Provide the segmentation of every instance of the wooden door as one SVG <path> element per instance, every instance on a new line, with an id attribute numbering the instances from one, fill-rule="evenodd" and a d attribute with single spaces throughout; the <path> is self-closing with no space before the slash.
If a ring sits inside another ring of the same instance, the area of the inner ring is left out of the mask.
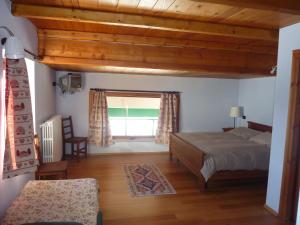
<path id="1" fill-rule="evenodd" d="M 293 192 L 294 200 L 292 208 L 292 212 L 291 216 L 292 222 L 296 222 L 298 209 L 299 193 L 300 174 L 299 169 L 299 162 L 300 164 L 299 158 L 299 154 L 298 156 L 298 160 L 297 167 L 298 167 L 296 171 L 297 171 L 297 178 L 294 184 Z M 299 146 L 298 144 L 298 148 L 299 150 Z"/>
<path id="2" fill-rule="evenodd" d="M 293 63 L 291 83 L 290 90 L 289 111 L 287 132 L 283 175 L 280 208 L 279 213 L 282 218 L 289 221 L 295 222 L 297 215 L 297 210 L 299 195 L 299 188 L 300 174 L 299 170 L 300 158 L 300 50 L 293 51 Z"/>

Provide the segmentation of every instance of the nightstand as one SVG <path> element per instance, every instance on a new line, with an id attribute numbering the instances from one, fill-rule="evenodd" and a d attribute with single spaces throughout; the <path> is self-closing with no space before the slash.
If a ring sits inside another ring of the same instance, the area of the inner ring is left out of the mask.
<path id="1" fill-rule="evenodd" d="M 231 130 L 235 128 L 231 127 L 228 127 L 226 128 L 222 128 L 224 132 L 230 131 Z"/>

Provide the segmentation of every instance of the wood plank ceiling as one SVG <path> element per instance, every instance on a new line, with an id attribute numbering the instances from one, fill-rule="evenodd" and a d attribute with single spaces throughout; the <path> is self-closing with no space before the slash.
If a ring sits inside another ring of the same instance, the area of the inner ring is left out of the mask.
<path id="1" fill-rule="evenodd" d="M 136 0 L 13 0 L 12 13 L 17 16 L 22 16 L 31 20 L 38 27 L 39 51 L 41 62 L 60 70 L 105 72 L 118 73 L 149 74 L 183 76 L 197 76 L 232 78 L 271 76 L 270 69 L 277 64 L 278 30 L 282 27 L 300 22 L 300 4 L 295 0 L 276 0 L 270 1 L 258 0 Z"/>

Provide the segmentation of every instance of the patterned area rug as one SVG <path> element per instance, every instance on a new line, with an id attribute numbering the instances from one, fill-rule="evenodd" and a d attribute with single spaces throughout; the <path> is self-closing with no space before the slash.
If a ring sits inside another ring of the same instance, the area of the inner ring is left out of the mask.
<path id="1" fill-rule="evenodd" d="M 142 165 L 125 165 L 124 168 L 128 181 L 129 188 L 133 196 L 138 197 L 156 195 L 163 195 L 176 194 L 175 190 L 158 168 L 154 165 L 149 165 L 146 164 Z"/>

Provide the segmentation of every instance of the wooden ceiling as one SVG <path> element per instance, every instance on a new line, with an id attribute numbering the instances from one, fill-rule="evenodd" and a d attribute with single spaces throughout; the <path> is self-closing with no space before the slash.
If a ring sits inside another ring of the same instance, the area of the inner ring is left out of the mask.
<path id="1" fill-rule="evenodd" d="M 232 78 L 271 76 L 270 69 L 277 64 L 278 28 L 300 22 L 300 4 L 295 0 L 178 0 L 14 0 L 12 10 L 13 15 L 27 17 L 38 27 L 39 53 L 42 62 L 58 70 L 90 71 L 120 73 L 147 74 L 184 76 L 198 76 Z"/>

